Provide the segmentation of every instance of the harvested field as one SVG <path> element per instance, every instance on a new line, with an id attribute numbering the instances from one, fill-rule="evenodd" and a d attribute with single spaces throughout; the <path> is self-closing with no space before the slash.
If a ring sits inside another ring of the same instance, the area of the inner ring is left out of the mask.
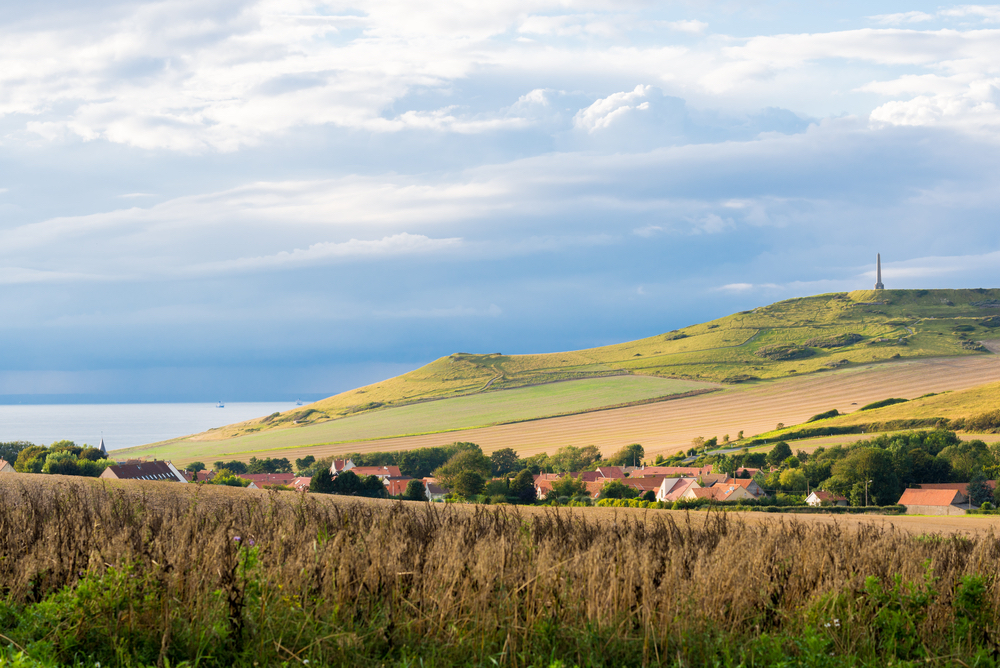
<path id="1" fill-rule="evenodd" d="M 642 443 L 648 456 L 671 453 L 689 446 L 693 437 L 734 436 L 742 429 L 747 436 L 772 430 L 778 422 L 798 425 L 817 413 L 836 408 L 846 414 L 868 403 L 890 397 L 914 398 L 928 393 L 969 388 L 1000 380 L 1000 355 L 979 355 L 959 358 L 937 358 L 864 366 L 780 380 L 733 386 L 721 392 L 660 403 L 529 422 L 430 435 L 346 443 L 323 443 L 303 448 L 301 442 L 282 446 L 279 442 L 260 448 L 252 435 L 208 444 L 173 442 L 149 455 L 172 458 L 181 463 L 207 457 L 248 459 L 251 455 L 298 457 L 309 454 L 319 457 L 348 452 L 385 451 L 441 445 L 459 440 L 475 442 L 487 452 L 506 447 L 514 448 L 522 457 L 568 445 L 595 445 L 608 454 L 630 443 Z"/>
<path id="2" fill-rule="evenodd" d="M 11 474 L 0 477 L 0 568 L 5 584 L 0 610 L 0 664 L 20 652 L 19 665 L 151 665 L 250 666 L 263 665 L 412 666 L 552 666 L 552 656 L 583 666 L 803 665 L 868 667 L 946 655 L 964 664 L 985 666 L 1000 607 L 1000 547 L 989 520 L 952 537 L 925 534 L 938 518 L 805 518 L 726 513 L 533 508 L 407 504 L 150 482 L 117 482 Z M 902 604 L 906 624 L 894 624 Z"/>

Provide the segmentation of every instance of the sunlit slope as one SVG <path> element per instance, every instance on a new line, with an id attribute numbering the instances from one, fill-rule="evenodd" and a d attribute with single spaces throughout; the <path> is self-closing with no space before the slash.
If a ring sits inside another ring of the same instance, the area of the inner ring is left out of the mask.
<path id="1" fill-rule="evenodd" d="M 470 395 L 358 414 L 341 419 L 317 423 L 290 430 L 270 430 L 239 435 L 225 440 L 186 438 L 115 451 L 116 456 L 142 456 L 176 460 L 207 459 L 237 456 L 245 457 L 252 453 L 278 451 L 319 444 L 346 444 L 364 440 L 426 434 L 441 434 L 452 440 L 462 440 L 461 431 L 484 426 L 515 423 L 553 416 L 577 414 L 609 407 L 635 405 L 667 398 L 691 396 L 717 390 L 720 385 L 702 382 L 639 376 L 620 376 L 608 378 L 587 379 L 520 388 L 485 394 Z"/>
<path id="2" fill-rule="evenodd" d="M 1000 334 L 1000 290 L 888 290 L 829 294 L 789 300 L 636 341 L 573 352 L 527 355 L 455 353 L 401 376 L 330 397 L 296 410 L 208 432 L 201 438 L 214 439 L 266 430 L 289 428 L 348 417 L 360 413 L 434 399 L 484 393 L 563 380 L 632 374 L 729 383 L 774 378 L 895 359 L 977 354 L 983 350 L 975 341 Z"/>
<path id="3" fill-rule="evenodd" d="M 991 383 L 979 387 L 918 398 L 908 401 L 870 410 L 858 410 L 847 414 L 799 426 L 813 427 L 868 425 L 888 425 L 915 420 L 925 421 L 946 420 L 955 420 L 959 418 L 969 418 L 994 411 L 1000 410 L 1000 383 Z"/>

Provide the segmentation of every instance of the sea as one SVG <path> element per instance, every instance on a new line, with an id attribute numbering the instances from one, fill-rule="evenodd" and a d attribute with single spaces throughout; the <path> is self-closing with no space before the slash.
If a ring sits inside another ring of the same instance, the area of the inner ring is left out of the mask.
<path id="1" fill-rule="evenodd" d="M 214 403 L 179 403 L 0 405 L 0 442 L 25 441 L 47 446 L 58 440 L 69 440 L 79 444 L 98 445 L 103 437 L 107 451 L 152 443 L 197 433 L 279 411 L 286 411 L 296 407 L 295 402 L 257 402 L 227 403 L 221 408 Z"/>

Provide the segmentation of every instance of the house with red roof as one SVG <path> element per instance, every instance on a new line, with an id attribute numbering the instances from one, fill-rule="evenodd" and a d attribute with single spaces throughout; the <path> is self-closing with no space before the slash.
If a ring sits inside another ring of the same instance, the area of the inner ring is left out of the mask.
<path id="1" fill-rule="evenodd" d="M 690 477 L 680 478 L 675 477 L 673 478 L 664 478 L 657 492 L 656 500 L 664 502 L 674 502 L 681 498 L 687 490 L 692 488 L 696 489 L 701 487 L 695 479 Z"/>
<path id="2" fill-rule="evenodd" d="M 835 493 L 823 490 L 814 490 L 805 500 L 806 504 L 812 506 L 831 505 L 840 506 L 844 506 L 848 505 L 846 498 Z"/>
<path id="3" fill-rule="evenodd" d="M 385 480 L 387 492 L 391 497 L 400 496 L 405 492 L 409 482 L 409 481 L 414 479 L 408 476 L 401 476 L 397 477 L 391 477 Z"/>
<path id="4" fill-rule="evenodd" d="M 390 478 L 397 477 L 401 477 L 402 475 L 398 466 L 352 466 L 353 467 L 343 470 L 349 470 L 359 476 L 376 476 L 385 483 Z"/>
<path id="5" fill-rule="evenodd" d="M 960 491 L 956 489 L 933 489 L 909 488 L 904 491 L 897 504 L 906 506 L 906 514 L 941 515 L 963 515 L 969 507 L 968 498 Z"/>
<path id="6" fill-rule="evenodd" d="M 717 484 L 710 487 L 696 488 L 690 488 L 683 493 L 680 498 L 685 499 L 696 499 L 705 498 L 716 502 L 745 500 L 754 498 L 747 490 L 746 488 L 734 483 Z"/>

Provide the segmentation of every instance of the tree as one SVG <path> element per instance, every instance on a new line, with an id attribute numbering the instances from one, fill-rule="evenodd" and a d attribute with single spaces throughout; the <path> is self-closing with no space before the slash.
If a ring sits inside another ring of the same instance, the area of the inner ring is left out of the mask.
<path id="1" fill-rule="evenodd" d="M 333 479 L 330 493 L 338 495 L 356 496 L 374 498 L 383 498 L 388 495 L 383 482 L 376 476 L 359 476 L 349 470 L 341 473 Z"/>
<path id="2" fill-rule="evenodd" d="M 316 471 L 312 477 L 310 482 L 309 491 L 315 493 L 330 494 L 334 493 L 334 489 L 333 478 L 328 467 Z"/>
<path id="3" fill-rule="evenodd" d="M 228 462 L 218 461 L 214 462 L 213 467 L 217 472 L 222 469 L 226 469 L 236 474 L 242 474 L 247 473 L 247 466 L 244 462 L 236 460 L 232 460 Z"/>
<path id="4" fill-rule="evenodd" d="M 612 480 L 605 483 L 601 490 L 600 494 L 600 498 L 627 499 L 633 498 L 638 494 L 635 489 L 626 485 L 619 480 Z"/>
<path id="5" fill-rule="evenodd" d="M 224 467 L 216 470 L 214 475 L 211 479 L 207 481 L 207 484 L 227 486 L 238 487 L 245 487 L 249 485 L 250 481 L 239 477 L 236 473 Z"/>
<path id="6" fill-rule="evenodd" d="M 984 502 L 992 501 L 993 497 L 992 491 L 987 484 L 985 476 L 979 474 L 974 476 L 967 486 L 967 494 L 971 503 L 977 506 L 981 506 Z"/>
<path id="7" fill-rule="evenodd" d="M 537 495 L 532 472 L 528 468 L 518 473 L 511 482 L 510 487 L 510 495 L 514 497 L 521 503 L 534 503 L 537 499 Z"/>
<path id="8" fill-rule="evenodd" d="M 733 475 L 736 471 L 738 467 L 736 459 L 727 455 L 721 455 L 713 465 L 713 471 L 717 473 L 723 473 Z"/>
<path id="9" fill-rule="evenodd" d="M 478 472 L 474 470 L 463 470 L 456 475 L 453 480 L 453 484 L 450 488 L 454 492 L 467 499 L 474 497 L 482 493 L 485 483 L 483 476 Z"/>
<path id="10" fill-rule="evenodd" d="M 552 483 L 553 494 L 558 497 L 572 497 L 586 493 L 586 485 L 581 477 L 577 478 L 567 475 L 557 480 Z"/>
<path id="11" fill-rule="evenodd" d="M 87 460 L 97 462 L 105 457 L 100 449 L 92 447 L 86 447 L 78 454 L 78 460 Z"/>
<path id="12" fill-rule="evenodd" d="M 523 460 L 524 467 L 533 474 L 547 473 L 552 472 L 552 468 L 549 456 L 545 453 L 541 453 L 527 458 Z"/>
<path id="13" fill-rule="evenodd" d="M 576 472 L 585 470 L 601 460 L 601 452 L 593 445 L 582 448 L 578 448 L 574 446 L 566 446 L 557 450 L 548 460 L 549 465 L 555 472 L 562 473 Z"/>
<path id="14" fill-rule="evenodd" d="M 26 447 L 20 451 L 14 464 L 15 471 L 24 473 L 40 473 L 44 464 L 48 450 L 45 446 L 39 446 L 35 445 Z"/>
<path id="15" fill-rule="evenodd" d="M 42 470 L 43 473 L 51 474 L 72 475 L 78 475 L 79 471 L 76 454 L 68 450 L 62 450 L 60 451 L 50 451 L 45 460 Z"/>
<path id="16" fill-rule="evenodd" d="M 509 481 L 507 478 L 501 478 L 499 479 L 494 479 L 486 482 L 484 489 L 482 493 L 489 497 L 500 496 L 506 497 L 510 494 Z"/>
<path id="17" fill-rule="evenodd" d="M 427 499 L 425 485 L 421 480 L 413 479 L 408 482 L 403 495 L 403 499 L 414 501 L 426 501 Z"/>
<path id="18" fill-rule="evenodd" d="M 490 456 L 492 467 L 491 475 L 495 477 L 502 477 L 514 473 L 524 468 L 522 463 L 516 452 L 511 448 L 503 448 L 493 452 Z"/>
<path id="19" fill-rule="evenodd" d="M 309 470 L 311 466 L 315 463 L 316 459 L 313 455 L 308 455 L 305 457 L 296 459 L 295 462 L 296 470 L 301 473 Z"/>
<path id="20" fill-rule="evenodd" d="M 652 502 L 656 501 L 656 492 L 652 490 L 648 490 L 642 495 L 641 500 L 645 501 Z"/>
<path id="21" fill-rule="evenodd" d="M 0 459 L 2 459 L 12 463 L 16 461 L 21 451 L 29 447 L 39 447 L 27 441 L 0 442 Z"/>
<path id="22" fill-rule="evenodd" d="M 465 471 L 471 471 L 477 473 L 483 481 L 491 476 L 493 464 L 489 457 L 483 454 L 478 445 L 473 449 L 462 450 L 451 457 L 448 461 L 433 472 L 433 476 L 439 480 L 446 487 L 454 491 L 456 487 L 457 477 Z"/>
<path id="23" fill-rule="evenodd" d="M 784 490 L 792 492 L 804 492 L 807 487 L 807 478 L 803 472 L 794 468 L 790 468 L 781 473 L 779 479 L 779 484 Z"/>
<path id="24" fill-rule="evenodd" d="M 867 505 L 884 505 L 895 502 L 901 493 L 899 480 L 892 465 L 892 456 L 888 451 L 875 447 L 855 447 L 846 456 L 835 463 L 832 469 L 833 475 L 831 479 L 837 487 L 836 491 L 842 493 L 848 489 L 855 490 L 860 484 L 862 505 L 864 505 L 864 489 L 867 484 Z M 830 485 L 825 485 L 829 489 L 833 489 Z"/>
<path id="25" fill-rule="evenodd" d="M 794 469 L 800 467 L 800 462 L 799 458 L 793 455 L 788 458 L 783 462 L 786 467 Z"/>
<path id="26" fill-rule="evenodd" d="M 772 466 L 778 466 L 786 459 L 792 455 L 791 447 L 784 441 L 779 441 L 766 456 L 766 462 Z"/>
<path id="27" fill-rule="evenodd" d="M 645 454 L 643 445 L 636 443 L 624 447 L 607 460 L 608 465 L 617 466 L 636 466 L 641 465 Z"/>

